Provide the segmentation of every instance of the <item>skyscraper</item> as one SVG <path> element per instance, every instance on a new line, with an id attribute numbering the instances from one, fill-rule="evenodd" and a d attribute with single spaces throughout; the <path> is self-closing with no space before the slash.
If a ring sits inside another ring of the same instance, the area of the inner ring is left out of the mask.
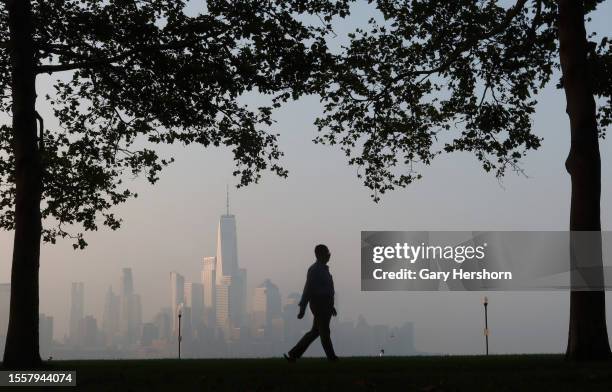
<path id="1" fill-rule="evenodd" d="M 229 213 L 229 196 L 228 194 L 226 214 L 220 217 L 217 234 L 216 273 L 218 285 L 221 281 L 223 276 L 236 276 L 238 273 L 237 230 L 236 232 L 236 220 L 234 215 Z"/>
<path id="2" fill-rule="evenodd" d="M 127 338 L 129 331 L 129 325 L 132 309 L 132 303 L 133 288 L 132 273 L 130 268 L 123 268 L 119 282 L 119 299 L 120 305 L 119 328 L 121 335 L 125 338 Z"/>
<path id="3" fill-rule="evenodd" d="M 79 339 L 79 333 L 81 320 L 84 318 L 84 282 L 72 282 L 71 289 L 71 308 L 70 312 L 69 335 L 69 340 L 73 343 L 77 343 Z"/>
<path id="4" fill-rule="evenodd" d="M 267 301 L 266 294 L 266 288 L 261 286 L 254 288 L 254 293 L 252 301 L 252 326 L 256 333 L 260 330 L 264 329 L 266 326 Z"/>
<path id="5" fill-rule="evenodd" d="M 193 335 L 192 320 L 191 308 L 188 306 L 184 306 L 180 308 L 182 318 L 181 319 L 181 336 L 182 340 L 185 344 L 185 351 L 190 351 L 189 346 L 192 342 Z"/>
<path id="6" fill-rule="evenodd" d="M 162 308 L 157 314 L 154 319 L 154 323 L 156 326 L 158 331 L 158 335 L 160 339 L 168 340 L 171 337 L 172 319 L 171 315 L 172 311 L 170 308 Z"/>
<path id="7" fill-rule="evenodd" d="M 152 345 L 153 341 L 159 338 L 159 330 L 155 323 L 148 322 L 143 324 L 143 330 L 140 342 L 141 346 L 147 347 Z"/>
<path id="8" fill-rule="evenodd" d="M 131 268 L 123 268 L 121 277 L 120 281 L 120 285 L 119 296 L 128 296 L 134 293 L 133 284 L 132 272 Z"/>
<path id="9" fill-rule="evenodd" d="M 185 283 L 184 288 L 184 294 L 185 306 L 190 307 L 191 309 L 191 322 L 194 329 L 202 323 L 204 322 L 204 305 L 203 300 L 204 298 L 203 285 L 199 283 Z"/>
<path id="10" fill-rule="evenodd" d="M 229 290 L 231 286 L 231 282 L 232 278 L 229 276 L 223 276 L 221 282 L 218 283 L 216 287 L 216 293 L 215 297 L 216 301 L 215 305 L 216 315 L 216 327 L 222 330 L 225 336 L 229 336 L 230 331 L 229 306 Z"/>
<path id="11" fill-rule="evenodd" d="M 53 317 L 45 315 L 43 312 L 39 316 L 39 347 L 41 356 L 44 358 L 48 357 L 51 352 L 53 344 Z"/>
<path id="12" fill-rule="evenodd" d="M 204 321 L 205 325 L 210 326 L 214 325 L 215 321 L 215 302 L 216 282 L 215 271 L 216 257 L 212 256 L 213 257 L 204 257 L 203 261 L 202 276 L 203 294 L 204 316 Z"/>
<path id="13" fill-rule="evenodd" d="M 120 309 L 119 329 L 121 334 L 124 339 L 124 343 L 129 344 L 136 344 L 140 337 L 142 321 L 142 313 L 140 297 L 134 293 L 134 288 L 131 268 L 123 268 L 120 283 L 120 291 L 119 295 Z"/>
<path id="14" fill-rule="evenodd" d="M 172 331 L 174 335 L 178 335 L 178 311 L 179 307 L 184 303 L 184 277 L 176 272 L 171 272 L 170 276 L 171 284 L 171 296 L 172 318 Z"/>
<path id="15" fill-rule="evenodd" d="M 230 318 L 234 328 L 246 325 L 247 317 L 246 303 L 247 299 L 246 285 L 247 281 L 247 271 L 243 268 L 239 268 L 238 273 L 233 279 L 233 284 L 230 290 Z"/>
<path id="16" fill-rule="evenodd" d="M 235 216 L 229 213 L 229 195 L 228 197 L 226 214 L 221 216 L 218 227 L 217 238 L 217 248 L 215 273 L 216 283 L 216 322 L 217 326 L 222 328 L 227 332 L 225 336 L 229 336 L 228 332 L 235 328 L 239 328 L 243 326 L 245 320 L 246 308 L 246 269 L 239 269 L 238 259 L 236 221 Z M 218 298 L 221 294 L 222 298 Z"/>
<path id="17" fill-rule="evenodd" d="M 142 309 L 140 296 L 136 294 L 129 295 L 120 297 L 120 332 L 126 344 L 134 344 L 139 340 L 142 326 Z"/>
<path id="18" fill-rule="evenodd" d="M 96 317 L 89 315 L 80 320 L 78 338 L 79 336 L 79 345 L 88 348 L 92 348 L 97 346 L 99 342 L 99 336 Z"/>
<path id="19" fill-rule="evenodd" d="M 255 289 L 253 300 L 253 319 L 255 329 L 267 328 L 271 326 L 272 320 L 281 317 L 281 299 L 280 292 L 277 286 L 267 279 Z"/>
<path id="20" fill-rule="evenodd" d="M 119 331 L 120 317 L 120 297 L 113 292 L 112 287 L 109 287 L 105 298 L 102 323 L 102 329 L 106 343 L 111 345 L 117 337 Z"/>

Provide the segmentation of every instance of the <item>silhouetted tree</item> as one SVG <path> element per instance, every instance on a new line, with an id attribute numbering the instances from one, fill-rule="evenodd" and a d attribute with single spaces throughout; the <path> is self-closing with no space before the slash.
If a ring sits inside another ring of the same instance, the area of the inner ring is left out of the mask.
<path id="1" fill-rule="evenodd" d="M 501 177 L 507 168 L 521 171 L 519 159 L 540 146 L 541 139 L 532 132 L 531 118 L 536 106 L 536 93 L 550 81 L 554 71 L 560 68 L 562 76 L 559 86 L 565 90 L 571 129 L 571 149 L 565 164 L 572 183 L 570 230 L 575 231 L 600 231 L 600 160 L 598 138 L 612 120 L 612 66 L 611 43 L 605 38 L 596 43 L 585 33 L 585 20 L 601 1 L 547 0 L 517 0 L 506 7 L 493 0 L 432 1 L 428 0 L 373 0 L 381 16 L 371 19 L 367 28 L 358 29 L 338 56 L 336 67 L 319 85 L 325 105 L 325 114 L 316 121 L 320 132 L 315 142 L 340 145 L 351 163 L 360 167 L 359 175 L 377 200 L 386 191 L 405 186 L 420 178 L 419 165 L 428 165 L 437 155 L 459 151 L 472 152 L 486 169 Z M 572 291 L 570 295 L 570 318 L 567 357 L 579 359 L 607 358 L 610 354 L 605 316 L 604 291 L 581 292 Z M 596 114 L 595 97 L 599 97 L 605 103 Z"/>
<path id="2" fill-rule="evenodd" d="M 4 0 L 0 20 L 0 80 L 2 109 L 12 116 L 12 124 L 2 126 L 0 134 L 0 227 L 14 231 L 10 317 L 4 359 L 5 366 L 25 368 L 38 365 L 38 275 L 41 238 L 54 243 L 57 237 L 73 237 L 77 248 L 86 246 L 81 230 L 95 230 L 102 224 L 117 230 L 121 220 L 112 213 L 112 206 L 137 196 L 123 184 L 124 175 L 144 174 L 152 184 L 157 180 L 159 171 L 172 160 L 158 155 L 153 146 L 162 143 L 196 143 L 206 146 L 231 146 L 242 186 L 259 179 L 261 171 L 267 169 L 283 177 L 287 173 L 277 162 L 282 154 L 277 147 L 276 134 L 265 132 L 271 121 L 271 110 L 282 102 L 306 92 L 304 81 L 328 60 L 324 37 L 334 14 L 347 12 L 343 1 L 298 0 L 258 1 L 203 1 L 194 5 L 203 11 L 193 13 L 184 0 Z M 270 95 L 270 105 L 252 109 L 236 101 L 242 94 L 252 91 Z M 53 91 L 41 97 L 37 95 L 37 75 L 59 75 L 53 81 Z M 50 107 L 59 127 L 45 127 L 36 104 Z"/>

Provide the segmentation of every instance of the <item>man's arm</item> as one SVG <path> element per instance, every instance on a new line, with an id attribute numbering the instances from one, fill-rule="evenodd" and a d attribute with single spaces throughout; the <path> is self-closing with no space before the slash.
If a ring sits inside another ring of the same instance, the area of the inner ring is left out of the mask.
<path id="1" fill-rule="evenodd" d="M 335 292 L 333 278 L 330 273 L 330 277 L 332 296 L 332 300 L 335 296 Z M 332 308 L 332 316 L 336 317 L 337 315 L 337 311 L 334 305 Z"/>
<path id="2" fill-rule="evenodd" d="M 312 271 L 313 270 L 309 269 L 307 275 L 306 283 L 305 284 L 300 302 L 298 304 L 300 309 L 298 316 L 299 319 L 303 318 L 305 311 L 307 305 L 310 300 L 312 292 Z"/>

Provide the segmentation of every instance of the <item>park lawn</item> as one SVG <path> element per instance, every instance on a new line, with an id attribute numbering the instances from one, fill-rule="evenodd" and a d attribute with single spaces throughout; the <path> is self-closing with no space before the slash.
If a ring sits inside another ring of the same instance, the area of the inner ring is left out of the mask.
<path id="1" fill-rule="evenodd" d="M 342 358 L 340 362 L 330 363 L 323 359 L 313 358 L 303 359 L 294 364 L 289 364 L 283 359 L 214 359 L 120 360 L 55 361 L 47 363 L 49 370 L 76 370 L 78 387 L 64 390 L 97 391 L 318 391 L 420 391 L 424 392 L 445 391 L 612 391 L 612 362 L 584 363 L 566 362 L 561 355 L 507 355 L 503 356 L 434 356 L 412 357 L 362 357 Z M 51 390 L 65 389 L 55 387 Z"/>

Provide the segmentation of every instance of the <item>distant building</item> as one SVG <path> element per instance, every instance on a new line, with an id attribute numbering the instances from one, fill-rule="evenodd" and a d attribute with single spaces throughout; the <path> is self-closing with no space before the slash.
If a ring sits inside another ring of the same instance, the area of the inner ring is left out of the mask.
<path id="1" fill-rule="evenodd" d="M 171 300 L 172 316 L 172 331 L 174 335 L 178 335 L 178 320 L 177 316 L 179 307 L 184 303 L 184 277 L 176 272 L 171 272 L 170 277 Z"/>
<path id="2" fill-rule="evenodd" d="M 42 358 L 46 358 L 52 353 L 53 343 L 53 317 L 45 315 L 43 312 L 39 316 L 39 343 L 40 353 Z"/>
<path id="3" fill-rule="evenodd" d="M 205 326 L 213 326 L 215 321 L 215 305 L 216 301 L 215 297 L 216 289 L 216 277 L 215 275 L 216 257 L 212 256 L 213 257 L 204 257 L 203 262 L 202 275 L 203 295 L 204 317 Z"/>
<path id="4" fill-rule="evenodd" d="M 299 308 L 298 304 L 301 298 L 301 294 L 297 293 L 292 293 L 288 295 L 287 301 L 283 308 L 282 315 L 284 331 L 283 336 L 285 341 L 292 342 L 296 341 L 303 335 L 305 328 L 310 328 L 309 322 L 310 316 L 311 318 L 310 312 L 307 311 L 303 320 L 298 320 L 296 316 L 299 312 Z"/>
<path id="5" fill-rule="evenodd" d="M 69 334 L 69 338 L 70 342 L 74 344 L 79 341 L 79 334 L 81 321 L 84 316 L 84 282 L 73 282 L 71 286 L 71 306 L 70 311 Z"/>
<path id="6" fill-rule="evenodd" d="M 417 353 L 414 341 L 414 326 L 412 322 L 407 322 L 399 327 L 393 328 L 389 336 L 388 348 L 389 348 L 388 352 L 393 355 L 413 355 Z"/>
<path id="7" fill-rule="evenodd" d="M 134 293 L 133 277 L 131 268 L 123 268 L 120 283 L 119 304 L 120 302 L 119 330 L 125 344 L 135 344 L 139 341 L 142 325 L 142 309 L 140 296 Z"/>
<path id="8" fill-rule="evenodd" d="M 2 283 L 0 286 L 0 346 L 1 352 L 4 352 L 4 348 L 7 334 L 9 317 L 10 311 L 10 295 L 11 287 L 10 283 Z"/>
<path id="9" fill-rule="evenodd" d="M 153 321 L 158 331 L 158 338 L 164 340 L 169 340 L 172 334 L 172 312 L 171 308 L 164 308 L 158 312 Z"/>
<path id="10" fill-rule="evenodd" d="M 230 316 L 232 319 L 234 326 L 240 327 L 246 325 L 247 319 L 247 270 L 241 267 L 238 271 L 238 280 L 234 282 L 235 286 L 232 291 L 232 298 L 236 298 L 231 303 L 235 305 L 230 310 Z"/>
<path id="11" fill-rule="evenodd" d="M 266 336 L 271 340 L 276 342 L 280 342 L 284 340 L 284 318 L 276 317 L 271 319 L 266 330 Z"/>
<path id="12" fill-rule="evenodd" d="M 120 282 L 119 296 L 128 296 L 134 293 L 134 289 L 132 272 L 131 268 L 123 268 L 121 277 Z"/>
<path id="13" fill-rule="evenodd" d="M 181 319 L 181 335 L 183 343 L 189 344 L 193 336 L 192 319 L 192 315 L 191 308 L 187 306 L 180 307 Z"/>
<path id="14" fill-rule="evenodd" d="M 223 276 L 221 280 L 217 279 L 216 292 L 215 296 L 216 302 L 215 306 L 216 312 L 216 327 L 222 330 L 225 336 L 229 336 L 231 328 L 229 316 L 229 291 L 232 279 L 231 276 Z"/>
<path id="15" fill-rule="evenodd" d="M 215 272 L 216 286 L 216 325 L 224 330 L 225 336 L 235 336 L 236 332 L 233 329 L 242 327 L 245 323 L 246 317 L 246 285 L 247 281 L 246 270 L 239 268 L 238 257 L 236 221 L 235 216 L 229 213 L 229 198 L 228 201 L 226 214 L 220 217 L 217 234 L 217 248 Z"/>
<path id="16" fill-rule="evenodd" d="M 292 293 L 290 293 L 287 297 L 286 305 L 296 306 L 297 307 L 301 298 L 301 294 L 294 292 Z"/>
<path id="17" fill-rule="evenodd" d="M 79 330 L 77 342 L 79 346 L 86 348 L 93 348 L 99 345 L 99 332 L 97 324 L 97 320 L 93 316 L 89 315 L 80 320 L 79 326 Z"/>
<path id="18" fill-rule="evenodd" d="M 113 292 L 112 287 L 109 287 L 105 297 L 105 299 L 102 322 L 102 332 L 104 333 L 106 344 L 112 345 L 119 333 L 120 315 L 120 297 Z"/>
<path id="19" fill-rule="evenodd" d="M 256 287 L 254 291 L 252 306 L 252 327 L 254 331 L 262 330 L 267 324 L 266 319 L 267 304 L 266 291 L 265 287 Z"/>
<path id="20" fill-rule="evenodd" d="M 142 309 L 140 295 L 132 294 L 128 296 L 120 296 L 120 333 L 125 344 L 133 344 L 137 342 L 140 337 L 140 332 L 142 324 Z"/>
<path id="21" fill-rule="evenodd" d="M 267 278 L 262 284 L 255 289 L 253 300 L 253 316 L 254 328 L 258 329 L 271 327 L 273 319 L 277 319 L 281 317 L 281 296 L 278 287 Z"/>
<path id="22" fill-rule="evenodd" d="M 217 284 L 221 283 L 221 277 L 226 276 L 237 276 L 239 271 L 238 262 L 237 239 L 236 220 L 234 215 L 229 213 L 229 207 L 227 213 L 221 216 L 218 224 L 217 237 L 216 271 L 217 277 Z"/>
<path id="23" fill-rule="evenodd" d="M 191 325 L 195 330 L 200 324 L 204 323 L 204 294 L 203 285 L 199 283 L 185 283 L 184 288 L 184 295 L 185 305 L 191 309 Z"/>
<path id="24" fill-rule="evenodd" d="M 159 336 L 159 331 L 157 326 L 153 323 L 148 322 L 143 324 L 143 328 L 140 341 L 142 346 L 152 346 L 154 340 L 157 340 Z"/>

